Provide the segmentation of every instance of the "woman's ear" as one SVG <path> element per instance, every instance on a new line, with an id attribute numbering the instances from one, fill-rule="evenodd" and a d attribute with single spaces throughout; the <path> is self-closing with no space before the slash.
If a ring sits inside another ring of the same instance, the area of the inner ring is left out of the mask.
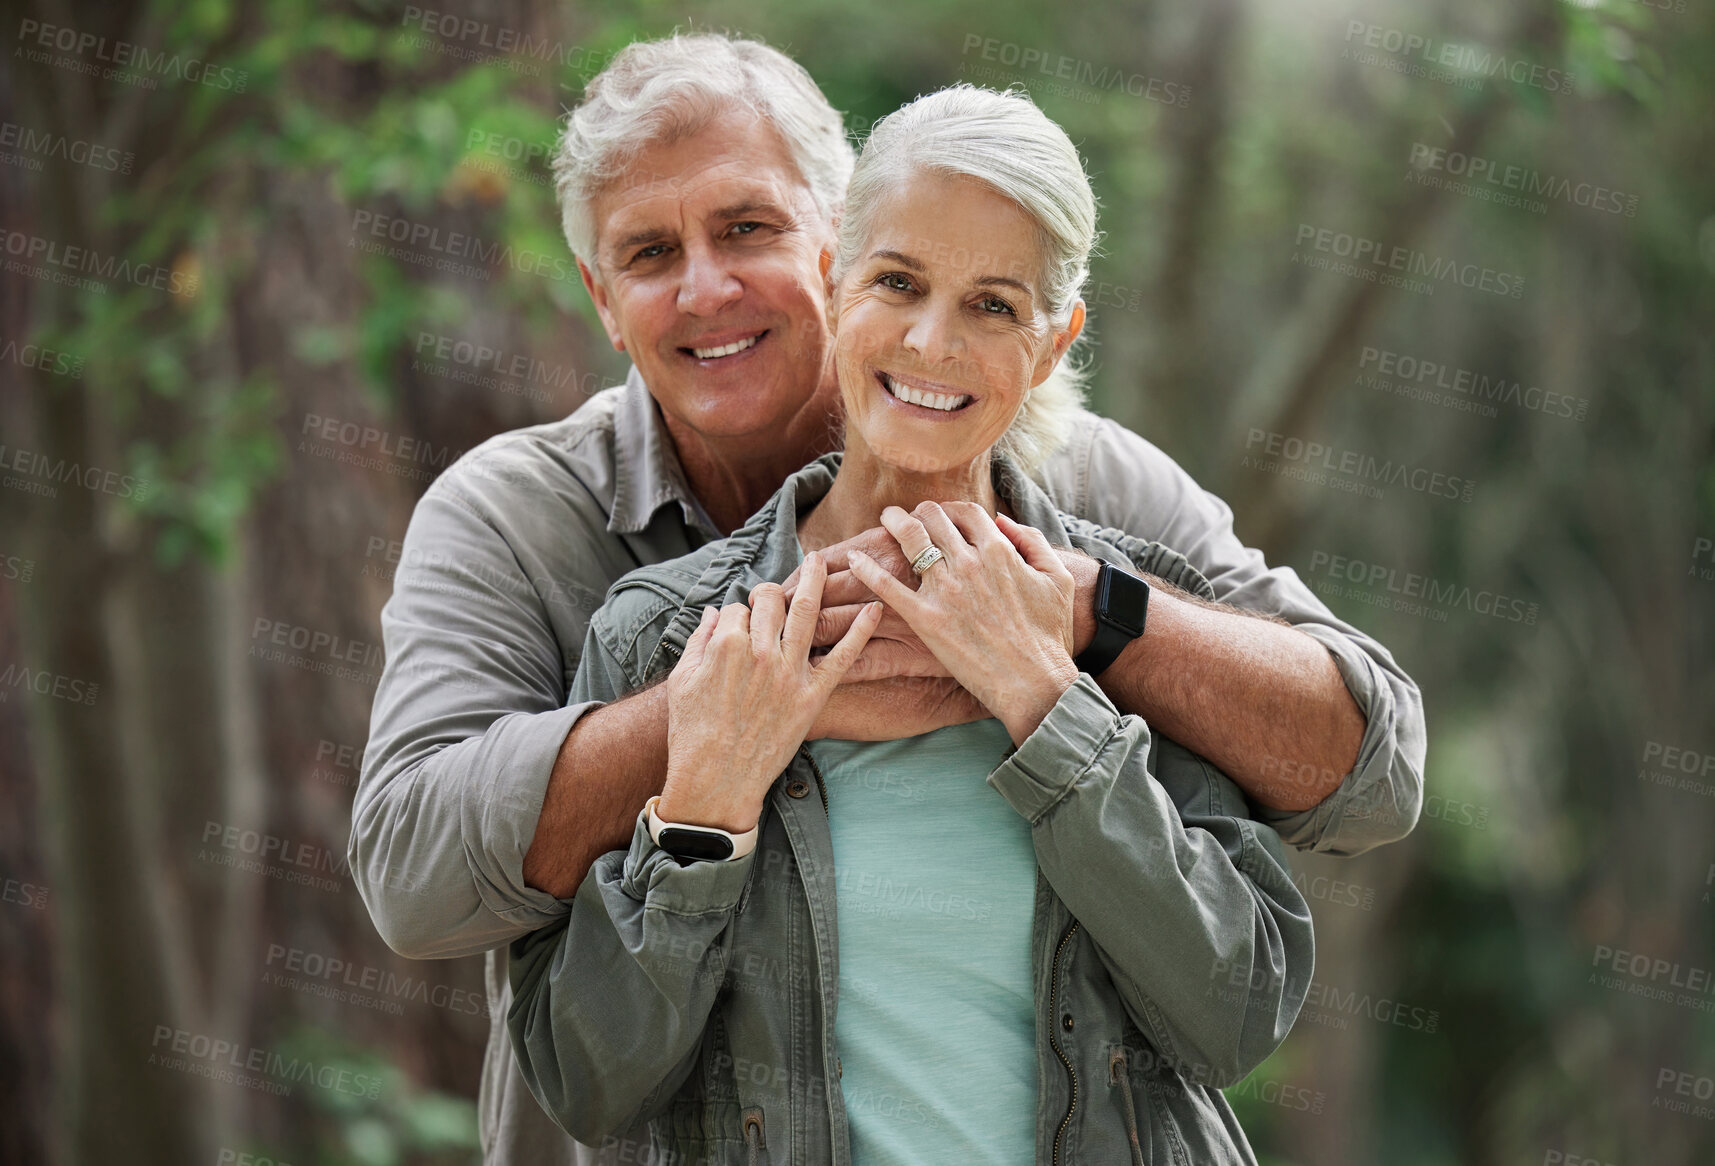
<path id="1" fill-rule="evenodd" d="M 1086 318 L 1084 301 L 1080 298 L 1075 302 L 1066 328 L 1053 334 L 1052 341 L 1049 349 L 1038 363 L 1032 383 L 1032 388 L 1046 380 L 1083 330 Z"/>

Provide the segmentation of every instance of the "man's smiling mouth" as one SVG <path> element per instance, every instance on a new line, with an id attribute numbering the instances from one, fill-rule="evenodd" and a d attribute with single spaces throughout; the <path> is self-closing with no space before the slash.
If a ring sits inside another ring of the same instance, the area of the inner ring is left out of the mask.
<path id="1" fill-rule="evenodd" d="M 752 348 L 768 333 L 764 331 L 720 346 L 701 348 L 681 348 L 680 351 L 688 353 L 701 360 L 717 359 L 733 355 Z"/>

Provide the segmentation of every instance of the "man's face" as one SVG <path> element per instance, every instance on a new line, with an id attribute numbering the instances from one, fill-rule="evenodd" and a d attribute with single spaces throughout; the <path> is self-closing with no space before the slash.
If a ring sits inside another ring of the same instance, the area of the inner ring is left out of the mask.
<path id="1" fill-rule="evenodd" d="M 820 255 L 833 247 L 833 233 L 771 124 L 736 110 L 681 141 L 648 145 L 634 158 L 625 177 L 593 200 L 598 274 L 583 268 L 585 280 L 613 346 L 628 353 L 669 418 L 707 438 L 731 438 L 777 430 L 806 404 L 821 381 L 828 345 Z"/>

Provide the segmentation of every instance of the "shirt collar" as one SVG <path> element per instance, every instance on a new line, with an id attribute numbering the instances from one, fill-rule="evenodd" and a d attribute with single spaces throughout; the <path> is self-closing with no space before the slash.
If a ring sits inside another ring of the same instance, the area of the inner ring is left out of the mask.
<path id="1" fill-rule="evenodd" d="M 687 525 L 701 528 L 709 540 L 721 536 L 688 487 L 683 470 L 658 406 L 634 364 L 628 373 L 614 420 L 616 466 L 614 502 L 607 529 L 613 533 L 637 533 L 645 529 L 662 506 L 678 501 Z"/>

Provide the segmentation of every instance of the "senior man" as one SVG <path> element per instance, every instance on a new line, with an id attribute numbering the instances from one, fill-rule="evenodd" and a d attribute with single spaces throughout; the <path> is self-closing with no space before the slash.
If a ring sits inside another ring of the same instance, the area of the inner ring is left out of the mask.
<path id="1" fill-rule="evenodd" d="M 482 1077 L 481 1131 L 489 1163 L 643 1162 L 647 1142 L 580 1147 L 544 1116 L 519 1075 L 507 1040 L 505 944 L 562 916 L 595 856 L 626 845 L 642 803 L 661 789 L 666 763 L 665 685 L 607 705 L 564 705 L 591 615 L 611 583 L 636 566 L 673 559 L 742 525 L 794 470 L 839 444 L 839 413 L 820 270 L 854 159 L 840 118 L 800 66 L 758 42 L 703 35 L 634 44 L 616 56 L 570 117 L 554 164 L 567 237 L 608 338 L 634 364 L 625 384 L 599 393 L 565 420 L 496 436 L 465 455 L 430 487 L 414 512 L 383 626 L 387 654 L 354 810 L 350 868 L 383 938 L 404 956 L 438 959 L 485 952 L 492 1029 Z M 1405 835 L 1420 812 L 1425 737 L 1419 691 L 1380 644 L 1333 617 L 1289 568 L 1271 568 L 1232 534 L 1230 510 L 1147 440 L 1083 410 L 1034 472 L 1060 509 L 1180 551 L 1211 581 L 1223 606 L 1206 604 L 1153 579 L 1144 629 L 1098 678 L 1116 703 L 1212 761 L 1248 791 L 1255 814 L 1297 847 L 1349 855 Z M 897 621 L 878 632 L 860 679 L 839 687 L 814 735 L 891 740 L 985 715 Z M 1095 635 L 1094 561 L 1066 553 L 1079 583 L 1078 649 Z M 831 549 L 826 604 L 849 604 L 867 594 L 844 569 L 844 546 Z M 892 538 L 878 528 L 853 542 L 882 555 Z M 837 635 L 842 613 L 833 610 L 819 636 Z M 895 547 L 890 568 L 910 578 Z"/>

